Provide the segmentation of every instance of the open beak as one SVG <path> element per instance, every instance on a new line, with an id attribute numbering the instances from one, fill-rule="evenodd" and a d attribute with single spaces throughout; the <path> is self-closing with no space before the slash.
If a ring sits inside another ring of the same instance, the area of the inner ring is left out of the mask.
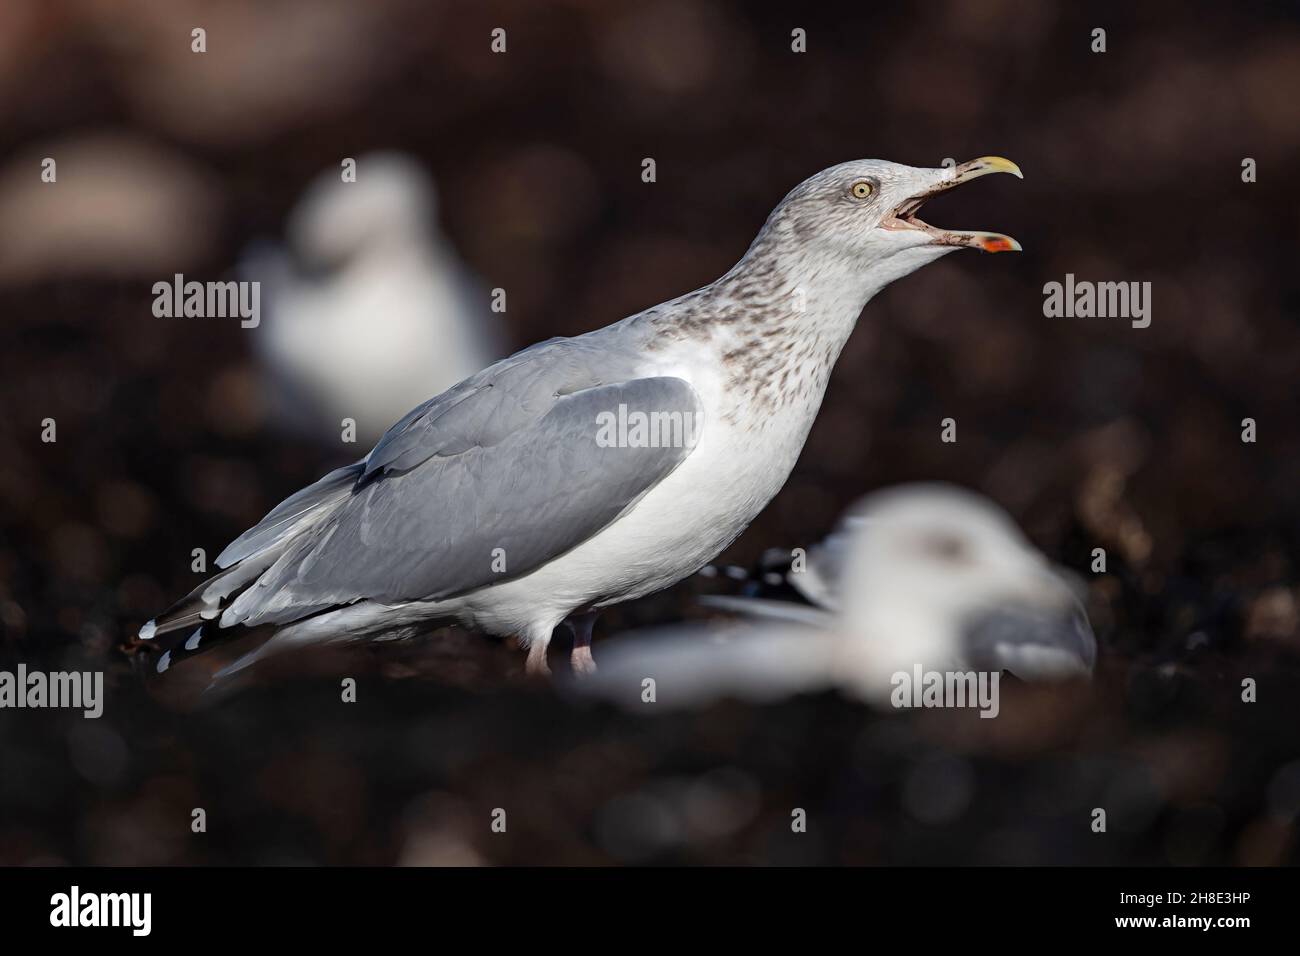
<path id="1" fill-rule="evenodd" d="M 934 227 L 918 218 L 917 213 L 925 201 L 962 183 L 993 173 L 1009 173 L 1023 179 L 1021 171 L 1016 164 L 1002 157 L 988 156 L 978 158 L 943 171 L 943 178 L 936 184 L 902 202 L 882 223 L 882 228 L 920 230 L 931 236 L 932 244 L 975 248 L 987 252 L 1021 251 L 1021 245 L 1012 237 L 999 233 L 963 230 L 948 230 Z"/>

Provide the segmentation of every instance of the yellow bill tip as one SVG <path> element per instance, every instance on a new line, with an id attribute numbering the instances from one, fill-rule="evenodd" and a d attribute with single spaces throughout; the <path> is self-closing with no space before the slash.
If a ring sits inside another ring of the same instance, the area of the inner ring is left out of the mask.
<path id="1" fill-rule="evenodd" d="M 1023 180 L 1023 174 L 1019 166 L 1011 160 L 998 156 L 985 156 L 972 161 L 969 165 L 974 167 L 977 163 L 988 172 L 1009 173 Z"/>

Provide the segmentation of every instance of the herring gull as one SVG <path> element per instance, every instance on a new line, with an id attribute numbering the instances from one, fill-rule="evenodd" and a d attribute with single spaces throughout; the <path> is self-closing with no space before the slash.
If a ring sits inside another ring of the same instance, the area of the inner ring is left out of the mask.
<path id="1" fill-rule="evenodd" d="M 961 247 L 993 252 L 1019 250 L 1016 240 L 998 233 L 939 229 L 916 216 L 926 199 L 988 173 L 1021 173 L 1008 159 L 987 157 L 937 170 L 866 159 L 835 165 L 800 183 L 778 204 L 743 257 L 726 275 L 699 289 L 575 338 L 553 338 L 503 359 L 413 409 L 385 433 L 368 455 L 289 497 L 217 556 L 220 572 L 139 631 L 142 640 L 161 638 L 158 669 L 260 625 L 278 629 L 268 641 L 217 674 L 227 676 L 266 654 L 314 642 L 408 637 L 444 621 L 515 639 L 528 648 L 526 671 L 547 675 L 546 650 L 554 629 L 567 619 L 575 624 L 574 670 L 591 671 L 589 616 L 603 607 L 648 595 L 693 574 L 731 543 L 785 484 L 816 416 L 833 366 L 867 302 L 886 285 Z"/>

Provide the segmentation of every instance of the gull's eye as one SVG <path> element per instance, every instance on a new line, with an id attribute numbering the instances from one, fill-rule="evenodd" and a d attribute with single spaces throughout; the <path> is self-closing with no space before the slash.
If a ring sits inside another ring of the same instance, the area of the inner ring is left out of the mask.
<path id="1" fill-rule="evenodd" d="M 923 536 L 919 542 L 921 550 L 928 556 L 947 563 L 965 563 L 972 559 L 971 550 L 965 541 L 954 535 L 942 532 L 937 532 Z"/>
<path id="2" fill-rule="evenodd" d="M 860 200 L 868 198 L 873 193 L 873 186 L 868 182 L 864 181 L 860 181 L 853 184 L 850 191 L 853 197 Z"/>

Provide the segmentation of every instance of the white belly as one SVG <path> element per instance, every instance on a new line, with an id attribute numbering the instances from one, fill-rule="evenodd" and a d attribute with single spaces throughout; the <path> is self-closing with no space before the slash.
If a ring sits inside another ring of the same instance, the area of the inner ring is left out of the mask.
<path id="1" fill-rule="evenodd" d="M 801 449 L 817 407 L 787 408 L 761 431 L 723 421 L 712 383 L 691 378 L 705 406 L 716 411 L 707 417 L 695 450 L 667 477 L 643 496 L 629 511 L 591 539 L 527 575 L 465 596 L 458 615 L 469 625 L 497 633 L 518 633 L 529 623 L 552 618 L 557 622 L 577 608 L 605 606 L 645 596 L 678 582 L 711 561 L 739 535 L 784 485 Z"/>

